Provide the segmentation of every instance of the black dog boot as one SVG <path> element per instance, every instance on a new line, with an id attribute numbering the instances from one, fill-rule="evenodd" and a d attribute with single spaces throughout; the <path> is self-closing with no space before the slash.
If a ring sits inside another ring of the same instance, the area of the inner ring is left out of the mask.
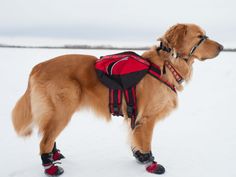
<path id="1" fill-rule="evenodd" d="M 138 150 L 132 150 L 133 152 L 133 154 L 136 159 L 139 163 L 144 164 L 148 163 L 152 161 L 154 161 L 154 156 L 153 156 L 151 151 L 147 153 L 142 153 Z"/>
<path id="2" fill-rule="evenodd" d="M 52 152 L 53 155 L 52 158 L 54 162 L 59 161 L 60 161 L 60 160 L 65 158 L 65 156 L 60 153 L 60 149 L 59 151 L 56 146 L 56 142 L 55 141 L 54 146 Z"/>
<path id="3" fill-rule="evenodd" d="M 138 162 L 138 163 L 145 164 L 146 164 L 146 171 L 150 173 L 157 174 L 161 174 L 165 173 L 165 169 L 162 165 L 157 163 L 157 162 L 154 161 L 154 156 L 153 156 L 151 151 L 147 153 L 142 153 L 138 150 L 135 150 L 134 148 L 132 149 L 133 153 L 134 157 L 135 157 Z"/>
<path id="4" fill-rule="evenodd" d="M 44 171 L 47 176 L 51 177 L 55 177 L 60 175 L 64 172 L 63 168 L 60 167 L 54 164 L 53 159 L 53 154 L 51 153 L 46 153 L 41 155 L 42 162 L 43 168 L 44 166 L 45 171 Z"/>

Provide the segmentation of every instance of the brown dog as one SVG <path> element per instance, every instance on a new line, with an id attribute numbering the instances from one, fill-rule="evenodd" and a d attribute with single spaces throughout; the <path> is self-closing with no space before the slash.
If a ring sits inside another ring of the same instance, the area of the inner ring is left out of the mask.
<path id="1" fill-rule="evenodd" d="M 58 160 L 63 157 L 57 150 L 54 144 L 56 138 L 66 126 L 70 120 L 74 112 L 86 107 L 90 107 L 99 115 L 109 120 L 111 117 L 108 107 L 108 89 L 98 79 L 94 67 L 97 58 L 93 56 L 83 55 L 63 55 L 36 65 L 31 72 L 27 90 L 17 103 L 12 113 L 13 124 L 16 131 L 19 135 L 25 136 L 30 135 L 34 125 L 38 126 L 42 137 L 40 145 L 40 151 L 45 169 L 45 172 L 49 174 L 58 175 L 62 173 L 62 169 L 57 166 L 53 165 L 53 160 Z M 177 91 L 181 91 L 183 87 L 181 83 L 177 82 L 171 67 L 175 69 L 186 82 L 190 79 L 192 72 L 192 65 L 195 59 L 203 60 L 216 57 L 223 48 L 220 44 L 206 37 L 204 31 L 196 25 L 190 24 L 177 24 L 169 29 L 160 40 L 162 45 L 159 47 L 153 47 L 142 55 L 146 59 L 162 68 L 165 68 L 165 73 L 161 76 L 167 81 L 175 86 Z M 177 106 L 177 94 L 164 84 L 147 74 L 137 85 L 137 104 L 138 108 L 137 125 L 134 130 L 130 131 L 131 141 L 131 145 L 134 150 L 134 155 L 138 161 L 145 163 L 150 161 L 153 157 L 151 153 L 151 144 L 153 129 L 156 122 L 165 117 Z M 164 173 L 160 166 L 156 173 Z M 123 112 L 125 113 L 126 104 L 123 104 Z M 169 64 L 166 68 L 166 60 Z M 54 157 L 56 151 L 58 157 Z"/>

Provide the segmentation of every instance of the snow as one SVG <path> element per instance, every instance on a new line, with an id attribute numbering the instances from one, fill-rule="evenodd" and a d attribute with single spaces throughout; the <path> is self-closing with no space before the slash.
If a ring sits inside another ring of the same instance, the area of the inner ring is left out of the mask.
<path id="1" fill-rule="evenodd" d="M 235 68 L 236 62 L 236 53 L 223 52 L 217 59 L 194 63 L 194 72 L 192 80 L 179 95 L 179 108 L 167 118 L 156 126 L 153 141 L 153 152 L 157 161 L 164 165 L 166 169 L 165 177 L 221 177 L 223 176 L 232 177 L 236 176 L 235 166 L 236 162 L 236 132 L 235 105 L 236 95 L 235 91 L 236 87 L 236 72 Z M 137 164 L 132 156 L 128 142 L 127 133 L 127 128 L 122 119 L 114 117 L 111 123 L 107 123 L 97 118 L 94 114 L 87 109 L 74 115 L 70 123 L 57 140 L 60 149 L 66 157 L 62 165 L 65 170 L 63 177 L 91 177 L 104 177 L 137 176 L 141 177 L 150 176 L 144 169 L 142 165 Z M 40 177 L 44 175 L 39 154 L 39 145 L 40 138 L 36 131 L 31 138 L 24 139 L 18 138 L 13 129 L 11 121 L 11 110 L 18 98 L 22 95 L 26 88 L 27 84 L 28 76 L 32 67 L 36 64 L 47 59 L 60 55 L 68 53 L 76 53 L 91 54 L 97 56 L 119 52 L 120 51 L 102 50 L 65 50 L 43 49 L 12 49 L 0 48 L 0 60 L 1 58 L 0 71 L 1 88 L 0 96 L 1 100 L 0 105 L 0 145 L 1 153 L 0 168 L 2 177 Z"/>

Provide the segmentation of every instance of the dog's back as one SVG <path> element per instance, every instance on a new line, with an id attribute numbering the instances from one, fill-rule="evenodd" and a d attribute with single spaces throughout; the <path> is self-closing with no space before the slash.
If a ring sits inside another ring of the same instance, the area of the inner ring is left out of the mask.
<path id="1" fill-rule="evenodd" d="M 45 140 L 49 141 L 48 139 L 56 137 L 63 129 L 66 126 L 74 112 L 84 106 L 88 105 L 93 106 L 97 112 L 108 118 L 110 118 L 109 112 L 103 110 L 108 105 L 106 104 L 102 107 L 103 103 L 97 99 L 96 94 L 103 94 L 105 98 L 107 94 L 105 87 L 98 81 L 94 67 L 95 62 L 97 58 L 92 56 L 84 55 L 63 55 L 39 64 L 34 67 L 30 75 L 29 81 L 29 85 L 24 95 L 20 98 L 12 112 L 13 124 L 17 133 L 22 136 L 30 135 L 34 124 L 39 128 L 40 133 L 47 137 Z M 41 151 L 45 151 L 45 149 L 42 142 Z M 50 149 L 51 145 L 45 148 Z M 103 102 L 107 103 L 106 98 Z M 98 105 L 102 105 L 98 109 Z"/>

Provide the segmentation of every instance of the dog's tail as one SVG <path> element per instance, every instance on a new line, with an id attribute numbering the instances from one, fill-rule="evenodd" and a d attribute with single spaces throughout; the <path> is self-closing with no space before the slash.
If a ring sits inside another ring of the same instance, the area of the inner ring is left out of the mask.
<path id="1" fill-rule="evenodd" d="M 14 108 L 12 112 L 12 119 L 13 125 L 15 130 L 19 136 L 30 136 L 32 132 L 32 115 L 31 110 L 30 93 L 30 89 L 28 84 L 28 87 L 26 91 L 23 96 L 19 99 Z"/>

